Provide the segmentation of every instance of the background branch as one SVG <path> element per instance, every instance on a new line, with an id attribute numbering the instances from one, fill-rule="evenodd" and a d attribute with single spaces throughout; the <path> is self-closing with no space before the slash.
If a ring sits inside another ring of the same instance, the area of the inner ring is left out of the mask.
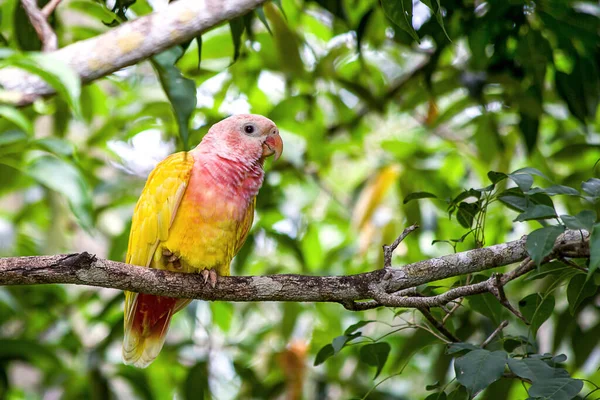
<path id="1" fill-rule="evenodd" d="M 58 48 L 58 43 L 57 36 L 47 20 L 48 17 L 61 0 L 54 0 L 48 3 L 48 8 L 44 7 L 44 11 L 38 8 L 36 0 L 21 0 L 21 3 L 30 21 L 42 43 L 42 50 L 46 52 L 53 51 Z"/>
<path id="2" fill-rule="evenodd" d="M 49 53 L 69 65 L 79 76 L 84 84 L 146 59 L 173 46 L 184 42 L 221 23 L 245 14 L 266 0 L 178 0 L 159 12 L 154 13 L 123 24 L 101 35 L 74 43 L 59 50 Z M 6 68 L 0 71 L 0 86 L 4 88 L 4 98 L 11 98 L 18 105 L 28 105 L 41 96 L 53 94 L 55 90 L 38 76 L 30 74 L 18 68 Z M 44 14 L 35 7 L 42 19 L 47 24 Z M 35 6 L 34 0 L 24 0 L 23 5 L 31 3 Z M 30 8 L 28 15 L 37 14 Z M 40 26 L 41 20 L 36 22 L 33 27 Z"/>
<path id="3" fill-rule="evenodd" d="M 525 240 L 524 236 L 520 240 L 432 259 L 406 265 L 401 268 L 385 268 L 368 273 L 346 276 L 314 276 L 292 275 L 248 276 L 221 277 L 215 288 L 205 284 L 200 274 L 184 274 L 134 266 L 114 261 L 99 259 L 87 253 L 64 255 L 0 258 L 0 285 L 46 284 L 51 283 L 73 284 L 103 287 L 167 296 L 208 300 L 240 301 L 338 302 L 352 310 L 362 310 L 381 306 L 426 308 L 440 306 L 460 297 L 497 290 L 496 275 L 483 282 L 452 289 L 440 295 L 428 297 L 424 296 L 406 297 L 402 295 L 413 293 L 401 290 L 446 278 L 485 270 L 514 263 L 526 259 Z M 583 240 L 580 231 L 568 231 L 557 240 L 553 257 L 560 256 L 562 249 L 582 257 L 589 256 L 588 242 Z M 500 284 L 505 284 L 531 270 L 533 263 L 527 261 L 525 269 L 521 266 L 500 277 Z"/>

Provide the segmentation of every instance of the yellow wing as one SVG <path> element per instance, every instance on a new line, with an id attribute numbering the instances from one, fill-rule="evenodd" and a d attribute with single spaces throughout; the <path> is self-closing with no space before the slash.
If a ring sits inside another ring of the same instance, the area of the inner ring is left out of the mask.
<path id="1" fill-rule="evenodd" d="M 141 195 L 136 205 L 133 216 L 126 261 L 129 264 L 148 267 L 161 267 L 152 263 L 154 254 L 160 242 L 167 240 L 169 229 L 173 221 L 190 178 L 194 161 L 193 157 L 185 151 L 170 156 L 158 164 L 149 176 Z M 134 298 L 134 293 L 126 292 L 125 309 L 125 324 L 129 319 L 130 306 Z"/>
<path id="2" fill-rule="evenodd" d="M 256 204 L 256 196 L 252 202 L 247 211 L 244 219 L 240 225 L 237 232 L 236 239 L 236 244 L 233 255 L 235 256 L 241 249 L 245 242 L 251 227 L 253 223 L 255 206 Z"/>

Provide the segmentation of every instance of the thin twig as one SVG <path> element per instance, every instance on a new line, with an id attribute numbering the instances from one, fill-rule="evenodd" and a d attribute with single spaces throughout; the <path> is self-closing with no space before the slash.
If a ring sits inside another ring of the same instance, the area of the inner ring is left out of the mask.
<path id="1" fill-rule="evenodd" d="M 464 298 L 459 298 L 454 304 L 452 308 L 449 311 L 443 318 L 442 320 L 442 324 L 445 324 L 446 322 L 461 305 Z"/>
<path id="2" fill-rule="evenodd" d="M 47 20 L 49 17 L 54 11 L 61 1 L 62 0 L 50 0 L 42 9 L 41 11 Z"/>
<path id="3" fill-rule="evenodd" d="M 502 306 L 503 306 L 516 316 L 527 324 L 530 324 L 527 320 L 518 310 L 513 307 L 506 297 L 503 286 L 502 279 L 503 274 L 497 273 L 492 276 L 493 280 L 491 281 L 492 287 L 490 291 L 499 301 Z M 530 260 L 527 265 L 534 263 Z"/>
<path id="4" fill-rule="evenodd" d="M 558 260 L 571 267 L 581 271 L 587 274 L 588 273 L 588 269 L 585 268 L 578 265 L 572 261 L 565 258 L 565 257 L 560 256 L 559 255 Z"/>
<path id="5" fill-rule="evenodd" d="M 58 43 L 56 35 L 52 28 L 48 22 L 47 17 L 38 7 L 35 0 L 21 0 L 21 3 L 42 44 L 42 49 L 44 52 L 55 51 L 58 47 Z"/>
<path id="6" fill-rule="evenodd" d="M 461 341 L 453 334 L 439 321 L 431 314 L 428 308 L 417 308 L 433 326 L 441 333 L 452 342 L 457 343 Z"/>
<path id="7" fill-rule="evenodd" d="M 481 345 L 482 348 L 486 347 L 506 326 L 508 326 L 509 322 L 505 320 L 499 325 Z"/>
<path id="8" fill-rule="evenodd" d="M 398 247 L 401 242 L 412 232 L 419 228 L 418 224 L 414 224 L 404 229 L 404 230 L 391 245 L 383 245 L 384 259 L 384 268 L 392 268 L 392 258 L 394 250 Z"/>

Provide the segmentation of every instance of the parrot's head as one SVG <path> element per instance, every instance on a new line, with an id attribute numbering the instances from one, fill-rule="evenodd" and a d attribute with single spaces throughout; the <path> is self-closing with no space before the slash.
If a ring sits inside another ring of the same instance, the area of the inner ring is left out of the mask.
<path id="1" fill-rule="evenodd" d="M 277 127 L 274 122 L 263 116 L 251 114 L 239 114 L 227 118 L 212 126 L 197 149 L 205 147 L 207 151 L 215 152 L 219 157 L 245 162 L 253 162 L 262 161 L 273 154 L 275 161 L 279 158 L 283 149 L 283 144 Z"/>

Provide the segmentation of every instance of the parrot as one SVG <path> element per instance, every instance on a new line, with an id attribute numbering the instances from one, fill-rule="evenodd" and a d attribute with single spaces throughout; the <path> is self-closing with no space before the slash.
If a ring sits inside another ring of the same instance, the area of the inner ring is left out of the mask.
<path id="1" fill-rule="evenodd" d="M 283 143 L 276 124 L 266 117 L 252 114 L 241 114 L 231 116 L 213 125 L 197 146 L 189 152 L 174 153 L 156 165 L 150 174 L 134 209 L 125 263 L 138 266 L 188 273 L 201 273 L 205 283 L 215 288 L 218 276 L 230 276 L 230 263 L 245 241 L 253 221 L 257 194 L 263 183 L 265 159 L 271 155 L 276 162 L 283 150 Z M 143 368 L 151 364 L 162 349 L 172 316 L 189 304 L 190 300 L 125 291 L 122 358 L 125 364 Z"/>

